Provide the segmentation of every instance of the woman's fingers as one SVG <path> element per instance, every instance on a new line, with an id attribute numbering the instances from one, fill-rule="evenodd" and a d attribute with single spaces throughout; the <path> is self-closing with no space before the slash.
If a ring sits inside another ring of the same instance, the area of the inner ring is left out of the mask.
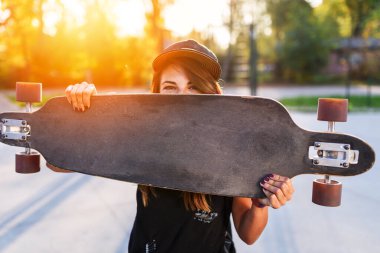
<path id="1" fill-rule="evenodd" d="M 92 95 L 96 95 L 97 91 L 95 87 L 95 85 L 91 84 L 89 85 L 87 85 L 83 91 L 83 102 L 84 106 L 88 108 L 90 107 L 90 103 L 91 97 Z"/>
<path id="2" fill-rule="evenodd" d="M 294 191 L 291 181 L 289 178 L 278 175 L 271 175 L 267 177 L 259 184 L 263 187 L 264 194 L 267 196 L 267 202 L 274 208 L 278 208 L 286 204 L 286 202 L 290 200 Z"/>
<path id="3" fill-rule="evenodd" d="M 67 99 L 72 105 L 74 110 L 83 111 L 85 111 L 85 109 L 90 107 L 90 100 L 91 96 L 96 94 L 97 92 L 95 87 L 93 84 L 89 84 L 86 82 L 81 82 L 83 83 L 68 86 L 65 91 Z"/>
<path id="4" fill-rule="evenodd" d="M 82 84 L 78 84 L 78 87 L 75 94 L 77 101 L 77 107 L 81 112 L 85 111 L 85 107 L 83 101 L 83 99 L 84 91 L 88 84 L 85 82 L 80 83 Z"/>
<path id="5" fill-rule="evenodd" d="M 279 204 L 284 205 L 285 205 L 287 201 L 287 199 L 284 194 L 281 188 L 271 185 L 268 183 L 264 183 L 266 184 L 261 184 L 263 188 L 264 192 L 267 197 L 271 202 L 272 204 L 272 198 L 274 199 L 275 196 L 275 204 L 281 203 Z M 269 195 L 267 194 L 268 192 L 269 194 Z"/>
<path id="6" fill-rule="evenodd" d="M 275 174 L 274 173 L 272 179 L 277 182 L 282 182 L 286 184 L 289 190 L 290 194 L 293 194 L 294 192 L 294 190 L 291 180 L 287 177 L 282 176 Z"/>
<path id="7" fill-rule="evenodd" d="M 271 207 L 276 209 L 281 207 L 282 205 L 277 198 L 276 195 L 265 189 L 263 189 L 263 191 L 267 198 L 265 199 L 263 200 L 265 200 L 265 204 L 269 206 L 271 206 Z"/>
<path id="8" fill-rule="evenodd" d="M 72 88 L 73 90 L 73 85 L 69 85 L 66 89 L 65 92 L 67 99 L 70 104 L 72 103 L 71 94 Z"/>
<path id="9" fill-rule="evenodd" d="M 270 180 L 267 182 L 266 189 L 268 190 L 277 195 L 277 196 L 282 198 L 282 196 L 285 200 L 286 201 L 290 200 L 292 196 L 292 192 L 288 185 L 286 183 L 272 180 Z"/>
<path id="10" fill-rule="evenodd" d="M 77 102 L 76 92 L 78 88 L 78 84 L 76 84 L 76 86 L 75 84 L 71 90 L 70 94 L 71 102 L 72 105 L 74 110 L 77 110 L 78 108 L 78 100 Z"/>

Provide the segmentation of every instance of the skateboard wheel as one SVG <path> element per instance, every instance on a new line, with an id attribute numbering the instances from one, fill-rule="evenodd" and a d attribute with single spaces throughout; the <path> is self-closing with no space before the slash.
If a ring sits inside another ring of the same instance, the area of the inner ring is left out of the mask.
<path id="1" fill-rule="evenodd" d="M 318 101 L 318 120 L 322 121 L 339 122 L 346 122 L 347 120 L 348 104 L 348 99 L 325 98 L 319 98 Z"/>
<path id="2" fill-rule="evenodd" d="M 32 173 L 36 173 L 40 171 L 40 154 L 36 152 L 32 152 L 28 155 L 25 151 L 20 153 L 16 154 L 16 172 L 18 173 L 27 174 Z"/>
<path id="3" fill-rule="evenodd" d="M 20 102 L 30 102 L 28 103 L 41 102 L 42 100 L 42 85 L 41 83 L 23 82 L 17 82 L 16 85 L 16 100 Z"/>
<path id="4" fill-rule="evenodd" d="M 330 180 L 328 184 L 325 180 L 326 179 L 317 179 L 313 181 L 313 185 L 312 202 L 319 205 L 323 206 L 334 207 L 340 206 L 341 202 L 342 184 L 339 182 L 334 180 Z"/>

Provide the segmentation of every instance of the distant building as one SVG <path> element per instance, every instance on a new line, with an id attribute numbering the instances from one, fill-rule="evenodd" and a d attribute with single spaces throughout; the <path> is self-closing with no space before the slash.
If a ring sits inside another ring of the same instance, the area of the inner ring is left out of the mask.
<path id="1" fill-rule="evenodd" d="M 362 39 L 364 38 L 346 38 L 339 41 L 336 46 L 331 52 L 329 56 L 328 63 L 323 72 L 323 73 L 331 75 L 335 75 L 340 76 L 346 75 L 349 69 L 348 63 L 350 63 L 352 72 L 354 78 L 366 78 L 370 76 L 379 77 L 380 69 L 380 39 L 374 38 Z"/>

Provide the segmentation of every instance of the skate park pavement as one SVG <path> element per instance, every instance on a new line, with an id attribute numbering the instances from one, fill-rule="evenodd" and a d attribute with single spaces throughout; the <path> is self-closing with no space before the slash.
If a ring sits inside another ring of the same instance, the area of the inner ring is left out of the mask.
<path id="1" fill-rule="evenodd" d="M 133 184 L 74 173 L 55 173 L 46 168 L 45 163 L 41 161 L 41 172 L 33 175 L 15 174 L 14 169 L 14 154 L 24 149 L 0 144 L 0 252 L 13 253 L 60 253 L 66 252 L 79 253 L 128 252 L 128 242 L 134 219 L 136 209 L 135 196 L 136 186 Z M 378 241 L 380 233 L 380 219 L 378 212 L 380 205 L 379 172 L 379 161 L 370 171 L 356 177 L 332 177 L 343 183 L 342 205 L 336 209 L 318 206 L 311 202 L 312 181 L 323 176 L 301 175 L 292 179 L 296 191 L 291 202 L 278 210 L 270 209 L 268 225 L 256 243 L 250 246 L 244 244 L 234 231 L 234 240 L 239 253 L 258 252 L 287 252 L 291 253 L 316 252 L 346 253 L 353 252 L 380 252 Z M 336 131 L 354 135 L 368 141 L 376 153 L 380 153 L 380 112 L 361 112 L 349 114 L 347 123 L 337 123 Z M 281 87 L 259 88 L 258 95 L 276 99 L 287 96 L 306 95 L 330 95 L 344 94 L 344 87 Z M 324 131 L 328 128 L 326 123 L 317 121 L 315 113 L 291 112 L 292 119 L 301 127 L 309 130 Z M 13 104 L 4 96 L 12 91 L 0 91 L 0 112 L 22 110 Z M 242 88 L 225 88 L 225 94 L 248 95 L 250 90 Z M 357 86 L 351 90 L 352 94 L 366 94 L 366 87 Z M 372 93 L 380 94 L 379 88 L 372 87 Z"/>

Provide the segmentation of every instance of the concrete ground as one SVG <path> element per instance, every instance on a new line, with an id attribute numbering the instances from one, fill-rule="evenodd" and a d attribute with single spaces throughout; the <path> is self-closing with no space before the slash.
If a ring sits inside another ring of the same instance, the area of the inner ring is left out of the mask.
<path id="1" fill-rule="evenodd" d="M 135 213 L 135 185 L 123 182 L 77 174 L 61 174 L 50 172 L 42 162 L 41 172 L 33 175 L 22 175 L 14 173 L 14 154 L 22 149 L 0 144 L 0 252 L 14 253 L 35 252 L 50 252 L 94 253 L 111 252 L 118 253 L 127 252 L 128 241 Z M 270 210 L 269 223 L 259 240 L 253 246 L 246 246 L 235 233 L 234 239 L 239 252 L 309 252 L 380 252 L 379 236 L 380 232 L 380 219 L 378 213 L 380 205 L 380 190 L 377 181 L 380 176 L 378 161 L 371 171 L 356 177 L 334 178 L 343 182 L 343 193 L 342 206 L 338 208 L 321 207 L 311 203 L 311 185 L 315 176 L 303 175 L 292 179 L 296 190 L 293 200 L 279 210 Z M 349 113 L 349 122 L 336 124 L 337 131 L 353 134 L 368 141 L 374 148 L 376 153 L 380 153 L 380 113 Z M 338 93 L 344 94 L 344 87 L 319 88 L 305 87 L 290 88 L 265 88 L 259 90 L 258 95 L 275 98 L 303 94 L 325 95 Z M 307 129 L 325 131 L 326 123 L 316 121 L 314 113 L 290 112 L 294 120 L 299 126 Z M 0 92 L 0 112 L 20 109 L 9 103 L 4 96 L 4 92 Z M 248 90 L 243 88 L 235 89 L 225 88 L 225 94 L 248 94 Z M 366 92 L 365 87 L 355 87 L 355 93 Z"/>

